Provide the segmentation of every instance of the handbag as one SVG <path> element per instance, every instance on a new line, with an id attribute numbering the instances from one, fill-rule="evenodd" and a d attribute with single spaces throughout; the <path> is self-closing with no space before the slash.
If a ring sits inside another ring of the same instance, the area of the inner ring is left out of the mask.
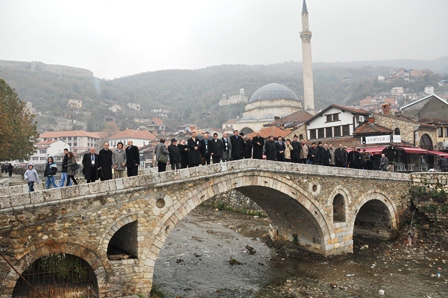
<path id="1" fill-rule="evenodd" d="M 159 162 L 163 163 L 167 163 L 168 159 L 168 156 L 162 153 L 163 154 L 160 154 L 157 160 Z"/>
<path id="2" fill-rule="evenodd" d="M 78 163 L 76 163 L 72 165 L 72 170 L 76 170 L 75 171 L 79 169 L 79 167 L 80 167 Z"/>

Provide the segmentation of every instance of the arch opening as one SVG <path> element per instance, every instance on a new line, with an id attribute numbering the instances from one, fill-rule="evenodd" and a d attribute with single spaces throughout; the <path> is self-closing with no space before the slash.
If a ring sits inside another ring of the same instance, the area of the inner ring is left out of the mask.
<path id="1" fill-rule="evenodd" d="M 345 222 L 346 220 L 345 207 L 345 201 L 344 197 L 340 194 L 338 194 L 334 197 L 333 202 L 333 222 Z"/>
<path id="2" fill-rule="evenodd" d="M 419 146 L 421 148 L 427 150 L 433 150 L 433 143 L 431 137 L 427 134 L 423 134 L 420 139 Z"/>
<path id="3" fill-rule="evenodd" d="M 359 236 L 369 238 L 375 238 L 383 240 L 387 240 L 391 239 L 394 235 L 394 231 L 392 222 L 391 215 L 387 206 L 380 200 L 375 199 L 367 202 L 362 206 L 356 216 L 353 233 L 354 237 Z"/>
<path id="4" fill-rule="evenodd" d="M 242 133 L 246 135 L 246 134 L 250 134 L 250 133 L 254 132 L 253 129 L 252 129 L 248 127 L 245 127 L 241 129 L 240 132 L 241 133 Z"/>
<path id="5" fill-rule="evenodd" d="M 33 288 L 45 297 L 98 297 L 99 293 L 98 284 L 93 268 L 85 260 L 74 255 L 58 253 L 60 254 L 49 254 L 38 259 L 29 266 L 22 274 L 25 279 L 32 287 L 29 286 L 23 279 L 19 277 L 14 288 L 12 297 L 38 297 Z"/>
<path id="6" fill-rule="evenodd" d="M 307 250 L 313 251 L 318 253 L 325 254 L 324 234 L 320 226 L 312 212 L 318 213 L 316 210 L 310 211 L 297 200 L 286 194 L 277 190 L 271 188 L 259 186 L 246 186 L 235 189 L 248 197 L 264 210 L 267 215 L 272 221 L 271 228 L 269 232 L 272 239 L 285 240 L 295 242 L 302 246 Z"/>
<path id="7" fill-rule="evenodd" d="M 118 259 L 137 258 L 138 254 L 138 240 L 137 242 L 138 234 L 138 224 L 136 220 L 123 226 L 113 235 L 108 244 L 107 253 L 108 259 Z"/>

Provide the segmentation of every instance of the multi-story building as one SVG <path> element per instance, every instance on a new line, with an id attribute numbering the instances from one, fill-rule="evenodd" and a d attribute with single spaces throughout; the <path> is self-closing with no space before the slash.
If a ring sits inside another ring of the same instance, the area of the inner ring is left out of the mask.
<path id="1" fill-rule="evenodd" d="M 52 156 L 55 160 L 55 156 L 63 154 L 63 150 L 66 148 L 70 150 L 70 146 L 66 143 L 60 140 L 48 140 L 46 141 L 41 141 L 35 144 L 36 148 L 37 148 L 35 152 L 30 156 L 29 161 L 35 163 L 46 163 L 48 157 Z"/>
<path id="2" fill-rule="evenodd" d="M 100 132 L 88 132 L 81 130 L 76 130 L 74 131 L 61 131 L 45 132 L 40 135 L 40 139 L 43 141 L 61 140 L 70 146 L 73 152 L 81 152 L 86 151 L 97 146 L 97 142 L 99 141 L 100 137 Z"/>

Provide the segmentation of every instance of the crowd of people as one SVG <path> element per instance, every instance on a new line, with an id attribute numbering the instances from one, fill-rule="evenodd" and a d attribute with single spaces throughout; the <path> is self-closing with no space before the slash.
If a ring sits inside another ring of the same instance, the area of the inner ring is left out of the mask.
<path id="1" fill-rule="evenodd" d="M 171 140 L 170 145 L 166 146 L 166 140 L 162 138 L 154 151 L 159 173 L 165 171 L 169 159 L 172 170 L 183 168 L 222 162 L 246 158 L 263 159 L 275 161 L 284 161 L 298 163 L 345 167 L 360 169 L 373 169 L 372 155 L 364 149 L 363 150 L 354 148 L 350 151 L 341 144 L 335 149 L 332 144 L 324 144 L 321 142 L 313 142 L 309 145 L 307 140 L 299 140 L 298 136 L 294 136 L 292 140 L 288 139 L 284 140 L 281 136 L 274 140 L 274 136 L 271 136 L 266 140 L 257 132 L 255 137 L 251 139 L 235 130 L 233 135 L 229 136 L 225 132 L 222 137 L 218 139 L 218 134 L 214 133 L 212 138 L 206 133 L 200 141 L 194 131 L 190 139 L 180 141 L 179 145 L 176 139 Z M 385 171 L 390 169 L 387 157 L 382 156 L 380 169 Z"/>
<path id="2" fill-rule="evenodd" d="M 288 162 L 360 169 L 373 170 L 373 156 L 364 149 L 353 147 L 350 151 L 340 143 L 336 149 L 330 144 L 315 142 L 308 144 L 307 140 L 301 140 L 295 135 L 292 140 L 288 139 L 284 140 L 280 135 L 276 141 L 272 135 L 266 140 L 257 132 L 255 137 L 251 139 L 235 130 L 233 135 L 229 136 L 225 132 L 220 139 L 216 132 L 211 139 L 206 132 L 200 140 L 196 132 L 192 132 L 191 138 L 179 142 L 175 138 L 171 139 L 170 144 L 166 147 L 166 140 L 162 137 L 154 149 L 154 162 L 157 163 L 158 172 L 165 172 L 169 161 L 172 171 L 184 168 L 249 158 Z M 125 170 L 128 177 L 138 175 L 138 168 L 140 164 L 140 156 L 138 147 L 134 146 L 132 141 L 129 141 L 125 150 L 123 142 L 118 142 L 117 147 L 114 151 L 109 149 L 109 143 L 105 143 L 103 148 L 96 153 L 94 147 L 82 157 L 82 172 L 87 183 L 94 182 L 99 179 L 103 181 L 112 179 L 125 177 Z M 73 153 L 64 148 L 60 183 L 56 186 L 55 177 L 58 168 L 52 157 L 48 157 L 44 173 L 46 180 L 46 188 L 67 186 L 78 183 L 74 176 L 79 166 L 76 161 Z M 30 163 L 24 176 L 29 186 L 29 191 L 34 191 L 34 183 L 38 183 L 39 179 L 33 164 Z M 383 153 L 380 159 L 379 170 L 386 171 L 394 171 L 394 166 Z M 446 158 L 441 158 L 438 163 L 442 171 L 448 172 L 448 162 Z"/>

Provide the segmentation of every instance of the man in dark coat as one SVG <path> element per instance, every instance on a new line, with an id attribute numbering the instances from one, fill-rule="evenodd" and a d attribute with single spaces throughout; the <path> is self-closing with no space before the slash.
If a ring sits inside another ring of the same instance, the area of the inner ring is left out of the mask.
<path id="1" fill-rule="evenodd" d="M 200 149 L 201 155 L 203 162 L 204 165 L 208 165 L 210 164 L 211 152 L 210 144 L 211 140 L 209 140 L 209 135 L 206 133 L 205 132 L 203 140 L 201 140 L 201 144 Z"/>
<path id="2" fill-rule="evenodd" d="M 252 142 L 253 148 L 253 158 L 256 159 L 262 159 L 263 157 L 263 151 L 264 143 L 264 138 L 261 137 L 259 131 L 257 131 L 257 135 L 253 138 Z"/>
<path id="3" fill-rule="evenodd" d="M 181 168 L 187 168 L 189 164 L 188 157 L 189 151 L 188 153 L 188 148 L 186 145 L 185 139 L 184 141 L 183 139 L 179 145 L 178 143 L 178 147 L 181 155 Z"/>
<path id="4" fill-rule="evenodd" d="M 197 136 L 196 132 L 192 132 L 192 137 L 187 140 L 187 146 L 189 150 L 188 158 L 189 160 L 189 166 L 192 167 L 199 166 L 201 163 L 201 155 L 200 150 L 201 146 L 200 141 L 196 136 Z"/>
<path id="5" fill-rule="evenodd" d="M 68 152 L 69 152 L 67 148 L 64 148 L 63 153 L 64 151 L 64 157 L 62 162 L 61 175 L 59 187 L 63 187 L 65 184 L 66 179 L 67 181 L 67 173 L 68 167 L 67 169 L 68 157 Z M 70 185 L 72 184 L 70 180 Z"/>
<path id="6" fill-rule="evenodd" d="M 230 160 L 231 145 L 230 140 L 227 133 L 225 132 L 224 131 L 223 136 L 221 139 L 223 146 L 222 161 L 225 162 Z"/>
<path id="7" fill-rule="evenodd" d="M 126 157 L 127 173 L 128 177 L 135 176 L 139 175 L 138 174 L 138 168 L 140 164 L 140 159 L 138 147 L 133 145 L 133 141 L 128 141 L 128 146 L 125 151 L 126 151 Z"/>
<path id="8" fill-rule="evenodd" d="M 308 163 L 311 164 L 315 164 L 316 162 L 317 149 L 316 144 L 314 141 L 311 146 L 311 147 L 308 148 Z"/>
<path id="9" fill-rule="evenodd" d="M 347 166 L 351 168 L 360 168 L 359 161 L 360 163 L 360 155 L 358 151 L 357 151 L 355 147 L 354 146 L 349 154 L 348 152 L 348 161 Z"/>
<path id="10" fill-rule="evenodd" d="M 246 136 L 245 135 L 243 139 L 244 143 L 244 147 L 243 152 L 244 158 L 248 159 L 252 158 L 252 154 L 253 142 Z"/>
<path id="11" fill-rule="evenodd" d="M 83 172 L 87 183 L 94 182 L 98 177 L 98 165 L 99 155 L 95 153 L 95 149 L 91 148 L 89 153 L 84 154 L 82 162 L 83 168 Z"/>
<path id="12" fill-rule="evenodd" d="M 242 158 L 243 158 L 243 155 L 244 143 L 242 138 L 239 134 L 238 130 L 235 130 L 233 135 L 230 137 L 231 151 L 231 159 L 234 160 L 238 160 Z"/>
<path id="13" fill-rule="evenodd" d="M 102 148 L 99 152 L 99 159 L 98 163 L 100 176 L 101 180 L 108 180 L 112 179 L 112 165 L 113 167 L 112 158 L 113 153 L 109 148 L 109 143 L 105 142 L 103 149 Z"/>
<path id="14" fill-rule="evenodd" d="M 271 135 L 267 141 L 266 140 L 265 147 L 266 159 L 269 160 L 275 161 L 276 155 L 276 144 L 274 141 L 274 137 L 272 136 Z"/>
<path id="15" fill-rule="evenodd" d="M 281 136 L 279 136 L 277 141 L 276 144 L 276 153 L 277 161 L 285 161 L 285 153 L 286 145 Z"/>
<path id="16" fill-rule="evenodd" d="M 174 137 L 171 141 L 171 143 L 168 147 L 169 156 L 171 167 L 172 170 L 179 169 L 181 164 L 182 158 L 180 150 L 177 144 L 177 141 Z"/>
<path id="17" fill-rule="evenodd" d="M 302 148 L 302 147 L 299 141 L 298 140 L 298 136 L 296 135 L 294 135 L 291 145 L 293 149 L 291 152 L 291 158 L 292 162 L 297 163 L 299 163 L 300 159 L 300 155 Z"/>
<path id="18" fill-rule="evenodd" d="M 318 144 L 315 157 L 315 164 L 319 165 L 323 165 L 324 163 L 324 148 L 321 141 L 319 141 Z"/>
<path id="19" fill-rule="evenodd" d="M 218 163 L 219 163 L 223 154 L 223 149 L 224 151 L 222 140 L 220 139 L 218 139 L 218 134 L 216 133 L 213 134 L 213 139 L 211 142 L 211 154 L 213 162 L 213 164 Z"/>
<path id="20" fill-rule="evenodd" d="M 347 153 L 344 149 L 342 145 L 343 144 L 339 144 L 339 147 L 334 151 L 336 166 L 339 167 L 345 167 L 347 162 Z"/>

